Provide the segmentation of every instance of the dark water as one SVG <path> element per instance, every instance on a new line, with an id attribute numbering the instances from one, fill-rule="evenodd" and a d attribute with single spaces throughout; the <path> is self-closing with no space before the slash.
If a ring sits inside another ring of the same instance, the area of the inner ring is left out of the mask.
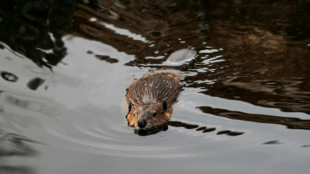
<path id="1" fill-rule="evenodd" d="M 0 151 L 0 174 L 36 174 L 133 173 L 185 173 L 279 173 L 283 174 L 298 173 L 309 174 L 310 145 L 310 1 L 244 1 L 240 0 L 224 1 L 131 1 L 127 0 L 109 1 L 84 0 L 86 1 L 0 0 L 0 7 Z M 158 69 L 170 53 L 181 48 L 190 48 L 198 51 L 198 56 L 184 67 L 184 90 L 174 108 L 173 116 L 167 130 L 148 136 L 138 136 L 127 126 L 125 115 L 121 113 L 121 103 L 127 87 L 136 79 L 146 73 Z"/>

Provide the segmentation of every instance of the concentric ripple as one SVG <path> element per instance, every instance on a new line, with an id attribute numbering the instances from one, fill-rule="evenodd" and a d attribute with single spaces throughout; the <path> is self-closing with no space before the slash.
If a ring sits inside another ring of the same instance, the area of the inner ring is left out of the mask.
<path id="1" fill-rule="evenodd" d="M 187 138 L 192 135 L 187 135 L 179 131 L 175 128 L 172 128 L 165 132 L 160 132 L 154 135 L 141 137 L 133 133 L 133 129 L 128 127 L 126 124 L 126 120 L 120 115 L 112 114 L 116 109 L 112 108 L 104 112 L 97 110 L 98 113 L 106 113 L 103 115 L 95 114 L 95 109 L 93 107 L 92 112 L 84 115 L 76 114 L 80 112 L 69 113 L 58 116 L 57 120 L 49 119 L 44 126 L 46 128 L 48 135 L 48 143 L 56 146 L 60 146 L 64 148 L 68 148 L 99 154 L 117 156 L 139 157 L 148 158 L 150 157 L 155 158 L 173 158 L 183 156 L 190 156 L 190 154 L 185 152 L 191 147 L 191 143 L 189 143 Z M 118 117 L 117 119 L 113 118 L 109 119 L 106 117 Z M 198 132 L 192 131 L 194 133 L 199 134 Z M 84 109 L 89 111 L 91 109 Z M 200 139 L 204 136 L 200 136 Z"/>

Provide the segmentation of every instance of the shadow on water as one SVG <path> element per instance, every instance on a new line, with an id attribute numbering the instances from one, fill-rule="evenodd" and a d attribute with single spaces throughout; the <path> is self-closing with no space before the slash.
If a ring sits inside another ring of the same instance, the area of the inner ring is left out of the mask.
<path id="1" fill-rule="evenodd" d="M 42 1 L 32 0 L 28 1 L 14 0 L 2 0 L 0 3 L 1 8 L 0 9 L 0 40 L 6 45 L 0 44 L 1 48 L 8 47 L 13 51 L 22 55 L 30 59 L 40 67 L 45 66 L 50 68 L 58 64 L 63 59 L 66 54 L 66 49 L 63 41 L 62 40 L 62 36 L 70 31 L 70 23 L 75 4 L 70 1 Z"/>
<path id="2" fill-rule="evenodd" d="M 304 119 L 285 117 L 273 116 L 258 114 L 252 114 L 235 111 L 232 111 L 223 109 L 213 108 L 205 106 L 203 107 L 199 107 L 200 110 L 204 112 L 209 114 L 213 114 L 217 116 L 233 119 L 245 121 L 255 122 L 262 123 L 275 124 L 284 125 L 288 127 L 286 128 L 293 129 L 301 129 L 310 130 L 310 120 L 302 120 Z"/>
<path id="3" fill-rule="evenodd" d="M 205 39 L 206 35 L 203 33 L 207 30 L 208 26 L 203 20 L 197 21 L 197 15 L 200 19 L 203 14 L 201 11 L 191 11 L 195 9 L 199 10 L 200 6 L 200 1 L 179 2 L 178 3 L 167 1 L 146 2 L 124 1 L 89 1 L 87 6 L 83 5 L 83 1 L 39 1 L 33 0 L 25 2 L 17 0 L 11 1 L 5 0 L 0 2 L 2 7 L 0 11 L 2 27 L 1 29 L 0 40 L 7 45 L 10 49 L 23 55 L 30 59 L 38 65 L 50 67 L 57 65 L 66 54 L 66 47 L 61 37 L 67 34 L 73 34 L 108 44 L 123 52 L 136 55 L 137 59 L 127 64 L 132 66 L 146 63 L 144 58 L 148 56 L 156 56 L 159 54 L 170 53 L 174 50 L 184 47 L 185 40 L 187 45 L 196 45 Z M 96 57 L 102 60 L 108 60 L 106 55 L 96 55 Z M 110 63 L 115 61 L 115 59 L 108 59 Z M 169 18 L 164 17 L 169 14 Z"/>
<path id="4" fill-rule="evenodd" d="M 182 48 L 186 45 L 199 45 L 206 37 L 205 32 L 209 26 L 203 20 L 199 20 L 203 15 L 200 10 L 200 1 L 177 2 L 160 0 L 155 2 L 141 1 L 98 1 L 95 10 L 85 6 L 80 6 L 75 12 L 73 17 L 76 34 L 93 40 L 97 40 L 110 45 L 123 52 L 136 55 L 136 59 L 126 65 L 135 66 L 144 65 L 147 63 L 158 63 L 163 61 L 162 55 L 170 53 L 175 50 Z M 153 57 L 149 61 L 144 58 Z M 162 57 L 156 59 L 157 56 Z M 99 10 L 103 13 L 98 13 Z"/>
<path id="5" fill-rule="evenodd" d="M 204 1 L 207 8 L 206 18 L 213 29 L 208 31 L 210 36 L 209 42 L 224 49 L 222 53 L 226 61 L 219 64 L 225 69 L 216 72 L 212 75 L 207 75 L 213 78 L 216 74 L 217 81 L 212 85 L 206 86 L 193 83 L 191 86 L 200 86 L 206 89 L 203 94 L 221 97 L 229 99 L 246 101 L 255 105 L 278 108 L 286 112 L 303 112 L 309 114 L 310 110 L 309 106 L 310 102 L 310 73 L 309 69 L 310 65 L 310 51 L 309 47 L 310 39 L 309 31 L 310 27 L 310 1 L 295 2 L 291 1 L 253 1 L 249 2 L 241 1 L 228 1 L 222 2 L 208 1 Z M 201 78 L 201 74 L 195 78 Z M 271 6 L 275 10 L 270 10 Z"/>
<path id="6" fill-rule="evenodd" d="M 216 129 L 217 128 L 213 127 L 200 126 L 196 124 L 192 124 L 178 121 L 169 121 L 167 124 L 160 126 L 150 130 L 146 130 L 142 129 L 143 130 L 134 129 L 134 133 L 138 135 L 143 136 L 152 135 L 162 131 L 167 131 L 169 128 L 170 127 L 182 128 L 189 129 L 189 130 L 194 129 L 197 131 L 201 131 L 201 133 L 207 133 L 215 131 Z M 228 130 L 222 130 L 217 132 L 217 135 L 222 135 L 224 134 L 230 136 L 238 136 L 244 134 L 244 132 L 240 132 Z"/>

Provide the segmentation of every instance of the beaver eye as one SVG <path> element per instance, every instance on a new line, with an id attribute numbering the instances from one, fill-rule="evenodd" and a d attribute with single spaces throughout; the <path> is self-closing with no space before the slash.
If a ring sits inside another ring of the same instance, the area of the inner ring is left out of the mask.
<path id="1" fill-rule="evenodd" d="M 128 112 L 130 112 L 132 107 L 132 105 L 133 104 L 129 103 L 128 108 Z"/>
<path id="2" fill-rule="evenodd" d="M 166 111 L 167 111 L 167 102 L 163 102 L 162 104 L 163 106 L 163 110 Z"/>
<path id="3" fill-rule="evenodd" d="M 153 117 L 156 117 L 157 115 L 157 113 L 153 113 Z"/>

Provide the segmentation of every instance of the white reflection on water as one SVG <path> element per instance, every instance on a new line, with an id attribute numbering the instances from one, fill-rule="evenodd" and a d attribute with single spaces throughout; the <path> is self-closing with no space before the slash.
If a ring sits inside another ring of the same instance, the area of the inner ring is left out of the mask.
<path id="1" fill-rule="evenodd" d="M 115 33 L 122 35 L 124 35 L 135 40 L 137 40 L 141 41 L 145 43 L 146 43 L 150 42 L 144 37 L 142 35 L 131 32 L 130 30 L 117 27 L 112 24 L 110 24 L 103 22 L 99 22 L 107 28 L 112 30 L 116 32 Z"/>

